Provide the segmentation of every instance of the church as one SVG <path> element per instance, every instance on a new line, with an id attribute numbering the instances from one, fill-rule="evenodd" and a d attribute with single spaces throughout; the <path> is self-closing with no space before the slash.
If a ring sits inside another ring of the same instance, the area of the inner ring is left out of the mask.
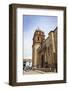
<path id="1" fill-rule="evenodd" d="M 50 70 L 54 71 L 54 69 L 57 73 L 57 28 L 58 30 L 57 26 L 56 28 L 48 33 L 48 36 L 45 40 L 45 35 L 43 31 L 38 28 L 39 29 L 35 30 L 33 38 L 32 53 L 32 68 L 35 69 L 46 71 L 49 70 L 50 72 Z"/>

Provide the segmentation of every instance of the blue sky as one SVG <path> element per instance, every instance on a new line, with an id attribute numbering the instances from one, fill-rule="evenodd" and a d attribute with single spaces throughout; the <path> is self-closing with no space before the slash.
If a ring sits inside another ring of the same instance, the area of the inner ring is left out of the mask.
<path id="1" fill-rule="evenodd" d="M 24 32 L 24 58 L 32 58 L 32 41 L 33 35 L 35 31 L 38 27 L 43 31 L 44 31 L 46 37 L 45 38 L 49 35 L 48 34 L 50 31 L 55 29 L 58 23 L 57 22 L 57 16 L 37 16 L 33 15 L 35 16 L 31 15 L 24 15 L 23 18 Z"/>

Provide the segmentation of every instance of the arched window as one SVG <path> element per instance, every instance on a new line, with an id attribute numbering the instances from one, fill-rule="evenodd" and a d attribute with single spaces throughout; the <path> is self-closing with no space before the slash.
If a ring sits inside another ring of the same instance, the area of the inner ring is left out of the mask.
<path id="1" fill-rule="evenodd" d="M 38 42 L 39 41 L 39 37 L 37 37 Z"/>

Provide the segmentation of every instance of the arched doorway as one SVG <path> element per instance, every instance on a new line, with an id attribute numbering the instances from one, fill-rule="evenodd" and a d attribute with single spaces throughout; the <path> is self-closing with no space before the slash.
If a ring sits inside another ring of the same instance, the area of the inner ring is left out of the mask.
<path id="1" fill-rule="evenodd" d="M 41 58 L 41 68 L 45 67 L 44 66 L 44 55 L 42 55 Z"/>

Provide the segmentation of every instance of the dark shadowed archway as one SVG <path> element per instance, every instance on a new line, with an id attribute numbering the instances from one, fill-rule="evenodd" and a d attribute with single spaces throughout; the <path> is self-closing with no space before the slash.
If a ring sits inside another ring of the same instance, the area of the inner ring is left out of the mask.
<path id="1" fill-rule="evenodd" d="M 42 55 L 41 58 L 41 68 L 45 67 L 44 66 L 44 55 Z"/>

